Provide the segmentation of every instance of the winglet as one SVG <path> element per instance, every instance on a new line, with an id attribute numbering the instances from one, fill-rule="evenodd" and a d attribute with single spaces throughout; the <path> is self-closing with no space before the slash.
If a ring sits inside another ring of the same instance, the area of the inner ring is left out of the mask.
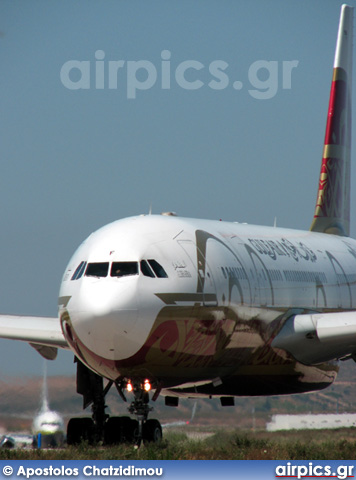
<path id="1" fill-rule="evenodd" d="M 310 230 L 313 231 L 345 236 L 349 236 L 350 226 L 350 164 L 351 142 L 351 104 L 352 70 L 353 15 L 353 7 L 342 5 L 341 11 L 335 56 L 332 82 L 331 87 L 322 162 L 314 218 Z"/>

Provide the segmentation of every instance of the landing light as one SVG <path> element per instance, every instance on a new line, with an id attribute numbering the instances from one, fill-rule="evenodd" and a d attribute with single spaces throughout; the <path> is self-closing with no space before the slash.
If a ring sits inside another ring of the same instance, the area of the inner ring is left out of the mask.
<path id="1" fill-rule="evenodd" d="M 128 382 L 126 387 L 128 392 L 132 392 L 133 391 L 133 387 L 131 383 L 132 382 Z"/>
<path id="2" fill-rule="evenodd" d="M 149 380 L 146 379 L 144 383 L 144 390 L 147 392 L 151 390 L 151 385 L 149 381 Z"/>

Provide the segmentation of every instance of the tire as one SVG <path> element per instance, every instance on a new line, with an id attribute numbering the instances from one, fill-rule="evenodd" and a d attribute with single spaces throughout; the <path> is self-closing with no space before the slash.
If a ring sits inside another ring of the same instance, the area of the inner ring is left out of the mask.
<path id="1" fill-rule="evenodd" d="M 107 445 L 113 445 L 118 444 L 122 442 L 122 433 L 123 423 L 121 417 L 110 417 L 105 425 L 104 432 L 104 443 Z"/>
<path id="2" fill-rule="evenodd" d="M 67 430 L 67 445 L 79 445 L 81 442 L 86 441 L 92 444 L 94 440 L 94 423 L 92 419 L 83 417 L 85 418 L 71 418 L 68 423 Z"/>
<path id="3" fill-rule="evenodd" d="M 149 443 L 157 443 L 161 441 L 163 436 L 162 435 L 162 429 L 161 425 L 159 421 L 155 419 L 151 419 L 146 421 L 146 422 L 143 426 L 143 438 L 144 442 Z"/>
<path id="4" fill-rule="evenodd" d="M 128 443 L 132 444 L 135 443 L 136 439 L 138 436 L 138 421 L 130 418 L 131 417 L 121 417 L 122 427 L 121 433 L 122 431 L 121 441 L 124 443 Z"/>

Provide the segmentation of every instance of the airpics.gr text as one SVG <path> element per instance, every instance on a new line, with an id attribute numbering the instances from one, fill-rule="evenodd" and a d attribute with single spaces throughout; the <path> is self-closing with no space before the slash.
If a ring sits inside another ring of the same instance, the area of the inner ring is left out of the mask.
<path id="1" fill-rule="evenodd" d="M 176 86 L 185 90 L 194 91 L 206 87 L 216 91 L 223 90 L 230 87 L 237 91 L 244 89 L 244 83 L 239 80 L 232 80 L 229 75 L 229 63 L 223 60 L 213 60 L 207 65 L 197 60 L 190 59 L 177 63 L 172 60 L 172 53 L 168 50 L 161 51 L 158 68 L 152 61 L 144 60 L 107 60 L 104 50 L 97 50 L 94 55 L 95 60 L 69 60 L 63 64 L 60 70 L 60 79 L 64 87 L 70 90 L 118 90 L 125 89 L 127 99 L 137 99 L 137 91 L 146 91 L 154 87 L 169 90 Z M 249 95 L 255 99 L 266 100 L 273 98 L 277 94 L 280 84 L 282 89 L 287 90 L 292 88 L 292 71 L 298 66 L 299 61 L 256 60 L 249 66 L 247 74 Z"/>

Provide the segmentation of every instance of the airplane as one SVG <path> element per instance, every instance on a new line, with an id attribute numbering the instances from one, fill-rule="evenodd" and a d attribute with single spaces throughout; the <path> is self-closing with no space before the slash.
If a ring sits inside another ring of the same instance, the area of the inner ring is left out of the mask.
<path id="1" fill-rule="evenodd" d="M 32 432 L 37 440 L 37 447 L 56 447 L 64 444 L 65 436 L 64 421 L 61 415 L 57 412 L 50 409 L 48 399 L 47 376 L 47 364 L 45 359 L 44 361 L 44 369 L 41 400 L 42 400 L 41 407 L 38 413 L 33 420 L 32 427 Z"/>
<path id="2" fill-rule="evenodd" d="M 156 442 L 163 438 L 160 421 L 148 417 L 159 395 L 165 396 L 165 405 L 177 407 L 180 397 L 219 397 L 222 406 L 232 406 L 236 396 L 257 396 L 291 394 L 320 390 L 332 384 L 338 372 L 338 359 L 356 359 L 356 241 L 350 237 L 350 183 L 353 8 L 344 4 L 341 9 L 316 206 L 310 229 L 306 231 L 217 221 L 182 218 L 169 212 L 161 215 L 144 215 L 118 220 L 94 232 L 79 246 L 66 267 L 60 287 L 57 318 L 0 315 L 0 337 L 28 342 L 45 358 L 55 360 L 58 347 L 74 352 L 77 369 L 77 391 L 83 398 L 83 407 L 92 406 L 92 416 L 70 419 L 67 428 L 67 442 L 71 445 L 85 439 L 91 443 Z M 113 385 L 124 402 L 131 398 L 127 411 L 137 419 L 128 416 L 108 417 L 104 398 Z"/>
<path id="3" fill-rule="evenodd" d="M 27 433 L 7 433 L 1 436 L 0 441 L 0 448 L 10 449 L 13 448 L 39 448 L 58 447 L 64 445 L 65 441 L 65 437 L 64 418 L 57 412 L 50 409 L 49 404 L 47 382 L 47 361 L 44 359 L 44 364 L 43 379 L 41 397 L 41 405 L 35 416 L 25 414 L 15 415 L 19 418 L 32 419 L 31 434 Z"/>

